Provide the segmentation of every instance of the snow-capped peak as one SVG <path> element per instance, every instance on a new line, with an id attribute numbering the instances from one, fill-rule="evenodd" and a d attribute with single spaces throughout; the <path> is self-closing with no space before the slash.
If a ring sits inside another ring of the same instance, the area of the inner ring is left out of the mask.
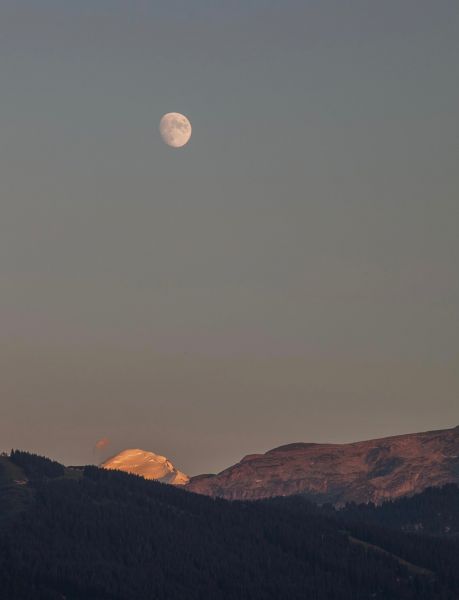
<path id="1" fill-rule="evenodd" d="M 102 463 L 101 468 L 118 470 L 142 476 L 147 479 L 151 479 L 175 485 L 184 485 L 188 483 L 189 479 L 187 475 L 176 469 L 172 463 L 165 457 L 157 454 L 139 449 L 126 449 Z"/>

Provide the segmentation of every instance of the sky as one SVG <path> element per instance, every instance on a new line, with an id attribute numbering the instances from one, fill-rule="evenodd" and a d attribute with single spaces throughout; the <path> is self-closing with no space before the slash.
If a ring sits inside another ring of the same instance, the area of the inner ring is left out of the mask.
<path id="1" fill-rule="evenodd" d="M 190 474 L 219 471 L 245 455 L 295 441 L 344 442 L 459 425 L 459 3 L 455 0 L 348 0 L 263 0 L 166 0 L 1 0 L 0 17 L 0 448 L 23 448 L 71 464 L 94 463 L 122 449 L 138 447 L 168 456 L 182 470 Z M 194 129 L 190 144 L 179 150 L 166 147 L 157 130 L 162 114 L 174 111 L 187 115 Z M 94 443 L 105 436 L 111 443 L 94 453 Z"/>

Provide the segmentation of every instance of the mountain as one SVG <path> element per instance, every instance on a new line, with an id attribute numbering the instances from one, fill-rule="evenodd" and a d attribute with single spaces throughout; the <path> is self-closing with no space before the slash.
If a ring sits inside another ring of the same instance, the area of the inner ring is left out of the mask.
<path id="1" fill-rule="evenodd" d="M 342 505 L 348 502 L 364 503 L 369 502 L 380 503 L 385 500 L 418 493 L 429 487 L 459 482 L 459 427 L 452 429 L 411 434 L 347 444 L 294 443 L 276 448 L 265 453 L 245 456 L 240 462 L 216 475 L 205 475 L 192 478 L 186 489 L 201 494 L 228 499 L 250 500 L 305 493 L 312 500 L 323 503 L 327 502 Z"/>
<path id="2" fill-rule="evenodd" d="M 313 505 L 302 496 L 251 502 L 229 502 L 189 493 L 182 487 L 165 485 L 121 472 L 94 467 L 66 468 L 50 460 L 15 450 L 10 457 L 0 457 L 0 565 L 1 597 L 10 600 L 135 600 L 142 598 L 154 600 L 297 600 L 307 598 L 329 600 L 457 600 L 459 593 L 459 541 L 454 537 L 432 536 L 402 532 L 403 524 L 442 511 L 448 515 L 446 523 L 453 525 L 459 518 L 459 490 L 455 487 L 428 493 L 417 503 L 417 496 L 390 511 L 391 528 L 380 527 L 378 506 L 367 519 L 359 519 L 361 507 L 350 506 L 351 513 Z"/>
<path id="3" fill-rule="evenodd" d="M 175 485 L 186 485 L 189 481 L 188 476 L 176 469 L 172 463 L 165 457 L 157 454 L 139 449 L 127 449 L 105 461 L 100 467 L 107 469 L 118 470 L 133 474 L 139 475 L 147 479 L 157 480 L 163 483 L 167 483 Z"/>

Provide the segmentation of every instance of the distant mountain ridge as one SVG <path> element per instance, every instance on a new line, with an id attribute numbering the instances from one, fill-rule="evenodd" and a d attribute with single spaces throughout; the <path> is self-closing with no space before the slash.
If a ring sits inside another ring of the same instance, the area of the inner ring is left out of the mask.
<path id="1" fill-rule="evenodd" d="M 197 493 L 234 500 L 252 500 L 280 496 L 304 494 L 316 502 L 329 502 L 340 505 L 350 502 L 364 503 L 371 502 L 378 504 L 386 500 L 416 494 L 429 487 L 441 486 L 450 483 L 459 483 L 459 426 L 451 429 L 402 435 L 346 444 L 294 443 L 272 449 L 264 454 L 254 454 L 244 457 L 240 462 L 216 475 L 205 475 L 192 477 L 186 489 Z"/>
<path id="2" fill-rule="evenodd" d="M 118 470 L 133 474 L 140 475 L 146 479 L 150 479 L 174 485 L 186 485 L 189 481 L 189 477 L 185 474 L 177 469 L 166 457 L 150 452 L 139 449 L 126 449 L 102 463 L 101 468 L 113 470 Z"/>

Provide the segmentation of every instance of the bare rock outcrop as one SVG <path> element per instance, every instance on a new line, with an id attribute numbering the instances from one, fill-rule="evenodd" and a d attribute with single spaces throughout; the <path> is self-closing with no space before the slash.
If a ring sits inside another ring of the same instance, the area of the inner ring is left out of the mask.
<path id="1" fill-rule="evenodd" d="M 293 443 L 273 449 L 263 454 L 248 455 L 238 463 L 216 475 L 192 477 L 186 487 L 189 491 L 234 500 L 252 500 L 270 497 L 303 494 L 320 503 L 329 502 L 339 505 L 353 501 L 358 503 L 369 502 L 380 503 L 385 500 L 418 493 L 430 486 L 438 486 L 448 483 L 459 483 L 459 427 L 452 429 L 410 434 L 346 444 Z"/>

